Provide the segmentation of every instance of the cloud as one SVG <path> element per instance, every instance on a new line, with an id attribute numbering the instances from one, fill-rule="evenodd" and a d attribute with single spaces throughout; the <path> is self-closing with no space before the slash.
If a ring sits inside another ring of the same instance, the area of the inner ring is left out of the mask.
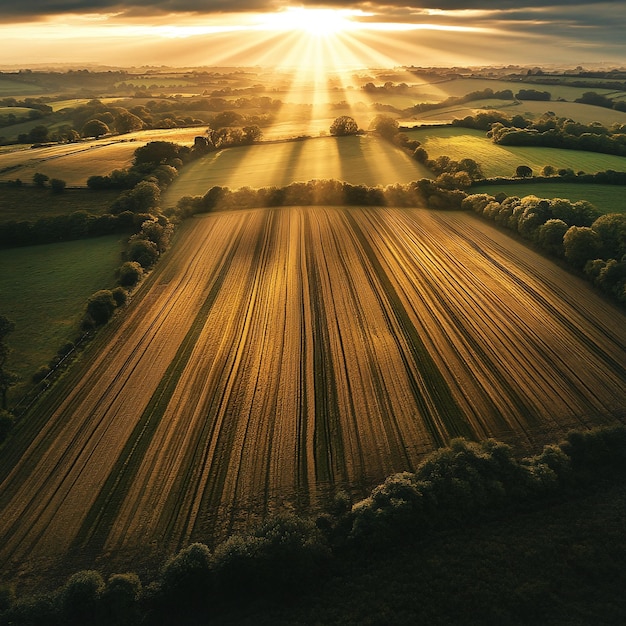
<path id="1" fill-rule="evenodd" d="M 272 11 L 290 5 L 286 0 L 241 0 L 234 2 L 227 0 L 130 0 L 123 2 L 119 0 L 25 0 L 17 2 L 6 1 L 0 2 L 0 15 L 6 18 L 35 17 L 70 14 L 96 14 L 101 13 L 133 16 L 175 13 L 195 13 L 199 14 L 247 12 L 252 11 Z M 404 14 L 411 13 L 411 0 L 386 0 L 382 2 L 347 2 L 343 0 L 298 0 L 292 4 L 310 7 L 339 7 L 369 10 L 379 15 L 386 15 L 396 9 L 402 9 Z M 424 0 L 412 8 L 416 11 L 423 10 L 458 11 L 494 11 L 494 0 L 478 0 L 471 2 L 464 0 Z M 552 0 L 548 6 L 565 8 L 604 6 L 616 7 L 623 4 L 623 0 L 604 0 L 600 2 L 585 0 Z M 546 8 L 546 3 L 539 0 L 500 0 L 497 4 L 498 11 L 523 8 Z"/>

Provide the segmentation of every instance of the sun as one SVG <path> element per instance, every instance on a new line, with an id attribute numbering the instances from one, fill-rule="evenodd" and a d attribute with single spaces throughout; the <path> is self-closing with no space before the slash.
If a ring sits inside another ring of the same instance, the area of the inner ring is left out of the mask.
<path id="1" fill-rule="evenodd" d="M 263 25 L 266 29 L 285 31 L 299 31 L 312 37 L 321 38 L 329 38 L 358 28 L 358 23 L 351 18 L 362 13 L 347 9 L 313 9 L 290 7 L 283 11 L 264 16 Z"/>

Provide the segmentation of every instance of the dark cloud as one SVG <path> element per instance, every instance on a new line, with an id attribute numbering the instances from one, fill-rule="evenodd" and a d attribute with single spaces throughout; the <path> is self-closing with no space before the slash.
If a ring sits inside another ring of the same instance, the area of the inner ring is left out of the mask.
<path id="1" fill-rule="evenodd" d="M 225 13 L 233 12 L 274 10 L 291 4 L 284 0 L 242 0 L 235 2 L 228 0 L 129 0 L 125 2 L 118 0 L 26 0 L 20 1 L 0 0 L 0 15 L 6 18 L 31 17 L 41 17 L 48 15 L 99 13 L 119 13 L 125 15 L 139 15 L 177 13 L 199 13 L 206 14 L 214 12 Z M 334 7 L 357 8 L 371 11 L 383 16 L 393 14 L 397 8 L 405 14 L 422 10 L 443 10 L 447 11 L 468 10 L 485 10 L 489 11 L 525 8 L 545 8 L 547 3 L 537 0 L 499 0 L 495 8 L 493 0 L 478 0 L 471 2 L 464 0 L 426 0 L 414 4 L 409 0 L 386 0 L 382 2 L 347 2 L 343 0 L 297 0 L 294 4 L 312 7 Z M 552 0 L 547 6 L 565 8 L 604 6 L 621 6 L 624 0 L 605 0 L 601 2 L 589 2 L 589 0 Z"/>

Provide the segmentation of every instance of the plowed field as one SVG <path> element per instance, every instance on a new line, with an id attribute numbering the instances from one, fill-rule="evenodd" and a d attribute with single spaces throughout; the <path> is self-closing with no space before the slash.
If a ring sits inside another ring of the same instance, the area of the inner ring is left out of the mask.
<path id="1" fill-rule="evenodd" d="M 0 463 L 0 567 L 6 572 L 39 570 L 68 556 L 73 562 L 89 563 L 98 556 L 171 552 L 187 541 L 215 539 L 261 515 L 285 506 L 300 510 L 317 509 L 337 486 L 348 486 L 360 495 L 391 472 L 413 468 L 424 454 L 455 436 L 500 438 L 529 449 L 570 429 L 622 419 L 626 402 L 626 319 L 578 280 L 469 214 L 390 209 L 291 208 L 232 212 L 186 221 L 171 251 L 139 291 L 123 316 L 113 321 L 75 370 L 55 388 Z"/>

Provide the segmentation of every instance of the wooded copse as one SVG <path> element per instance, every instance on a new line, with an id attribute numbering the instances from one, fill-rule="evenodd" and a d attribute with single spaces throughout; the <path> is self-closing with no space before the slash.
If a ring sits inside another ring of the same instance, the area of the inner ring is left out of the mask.
<path id="1" fill-rule="evenodd" d="M 534 121 L 525 118 L 521 115 L 510 116 L 497 112 L 489 112 L 454 120 L 452 126 L 484 130 L 494 143 L 509 146 L 535 146 L 587 151 L 626 156 L 626 124 L 614 124 L 609 128 L 597 122 L 585 124 L 547 112 L 539 119 Z"/>

